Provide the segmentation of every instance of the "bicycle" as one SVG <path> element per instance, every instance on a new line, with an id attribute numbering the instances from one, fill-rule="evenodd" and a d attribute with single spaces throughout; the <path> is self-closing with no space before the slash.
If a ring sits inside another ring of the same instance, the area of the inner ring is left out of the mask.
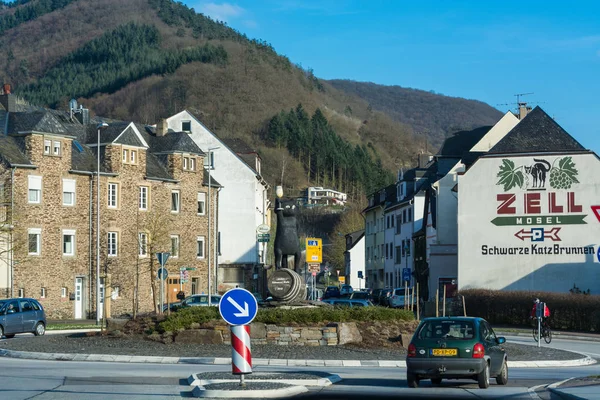
<path id="1" fill-rule="evenodd" d="M 541 332 L 541 336 L 547 344 L 550 344 L 552 340 L 552 333 L 551 329 L 546 322 L 547 321 L 542 321 L 541 326 L 542 330 Z M 533 337 L 536 342 L 538 341 L 538 325 L 537 321 L 536 321 L 533 328 Z"/>

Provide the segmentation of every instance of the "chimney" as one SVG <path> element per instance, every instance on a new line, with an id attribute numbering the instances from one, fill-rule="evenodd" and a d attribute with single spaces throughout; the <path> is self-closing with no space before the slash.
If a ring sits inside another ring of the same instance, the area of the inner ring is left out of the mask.
<path id="1" fill-rule="evenodd" d="M 526 105 L 528 104 L 524 102 L 520 102 L 518 103 L 519 111 L 519 117 L 518 115 L 519 120 L 521 120 L 526 117 L 528 113 L 532 110 L 532 107 Z"/>
<path id="2" fill-rule="evenodd" d="M 11 84 L 4 84 L 2 88 L 2 92 L 0 95 L 0 102 L 3 106 L 7 112 L 16 112 L 16 99 L 15 95 L 11 94 Z"/>
<path id="3" fill-rule="evenodd" d="M 427 154 L 419 154 L 418 157 L 418 168 L 425 168 L 427 165 L 433 158 L 431 155 Z"/>
<path id="4" fill-rule="evenodd" d="M 168 131 L 168 124 L 166 120 L 165 118 L 161 119 L 157 125 L 156 132 L 156 136 L 165 136 Z"/>
<path id="5" fill-rule="evenodd" d="M 89 109 L 85 108 L 84 108 L 80 104 L 80 107 L 75 116 L 79 122 L 83 125 L 88 125 L 90 122 L 89 113 Z"/>

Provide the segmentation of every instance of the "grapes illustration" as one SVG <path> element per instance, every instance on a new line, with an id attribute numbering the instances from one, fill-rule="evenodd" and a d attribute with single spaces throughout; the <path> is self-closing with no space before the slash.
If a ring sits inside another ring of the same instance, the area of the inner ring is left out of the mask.
<path id="1" fill-rule="evenodd" d="M 579 183 L 575 175 L 578 175 L 578 171 L 576 169 L 571 157 L 564 157 L 558 162 L 558 166 L 553 166 L 550 172 L 549 181 L 551 187 L 557 189 L 570 189 L 573 183 Z"/>

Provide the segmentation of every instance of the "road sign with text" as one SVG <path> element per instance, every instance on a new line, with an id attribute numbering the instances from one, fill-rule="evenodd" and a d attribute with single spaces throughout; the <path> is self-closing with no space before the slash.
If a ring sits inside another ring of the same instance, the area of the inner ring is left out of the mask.
<path id="1" fill-rule="evenodd" d="M 322 263 L 322 239 L 318 238 L 306 238 L 306 259 L 307 263 Z"/>

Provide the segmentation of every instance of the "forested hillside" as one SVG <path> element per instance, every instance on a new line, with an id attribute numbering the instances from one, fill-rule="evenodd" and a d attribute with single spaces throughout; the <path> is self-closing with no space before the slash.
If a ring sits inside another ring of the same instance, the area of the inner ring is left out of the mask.
<path id="1" fill-rule="evenodd" d="M 291 189 L 300 189 L 308 185 L 323 184 L 351 192 L 355 199 L 391 180 L 396 169 L 414 164 L 414 155 L 432 147 L 430 137 L 435 144 L 443 134 L 455 128 L 477 125 L 481 120 L 489 125 L 497 112 L 481 103 L 432 95 L 414 101 L 432 103 L 412 110 L 407 105 L 408 94 L 399 101 L 386 87 L 373 87 L 369 95 L 355 92 L 334 82 L 320 81 L 312 70 L 294 65 L 265 41 L 253 39 L 171 0 L 20 0 L 4 6 L 0 11 L 0 47 L 6 56 L 0 64 L 0 73 L 5 82 L 12 84 L 18 94 L 35 104 L 65 109 L 71 97 L 98 115 L 152 124 L 185 108 L 195 112 L 207 127 L 223 138 L 238 138 L 262 154 L 264 177 L 273 185 L 281 184 Z M 457 119 L 439 116 L 435 102 L 446 102 L 453 105 Z M 472 110 L 480 106 L 485 118 Z M 436 121 L 431 131 L 425 129 L 431 122 Z M 384 100 L 376 101 L 378 91 Z"/>
<path id="2" fill-rule="evenodd" d="M 373 109 L 384 112 L 395 120 L 412 126 L 415 132 L 427 134 L 436 151 L 445 138 L 453 132 L 461 130 L 469 130 L 481 126 L 494 125 L 502 115 L 498 110 L 482 102 L 460 98 L 443 96 L 433 92 L 397 86 L 386 86 L 368 82 L 360 82 L 345 80 L 332 80 L 328 82 L 335 87 L 348 93 L 354 94 L 368 102 Z"/>

